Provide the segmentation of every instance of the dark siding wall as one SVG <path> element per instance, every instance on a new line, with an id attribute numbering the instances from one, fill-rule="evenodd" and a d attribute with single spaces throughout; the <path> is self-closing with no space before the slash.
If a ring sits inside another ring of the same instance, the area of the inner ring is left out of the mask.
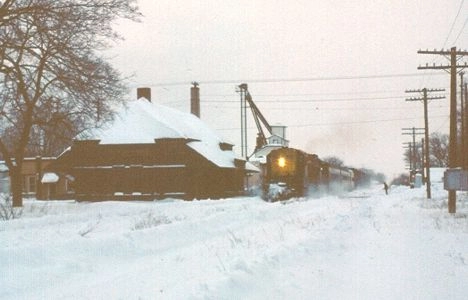
<path id="1" fill-rule="evenodd" d="M 187 177 L 188 182 L 187 186 L 190 190 L 191 195 L 196 198 L 218 198 L 236 194 L 240 194 L 243 190 L 243 172 L 235 169 L 209 168 L 202 167 L 190 170 L 190 176 Z"/>
<path id="2" fill-rule="evenodd" d="M 243 191 L 243 169 L 237 168 L 219 168 L 186 145 L 186 140 L 168 140 L 166 141 L 159 141 L 154 144 L 122 145 L 99 145 L 95 142 L 78 142 L 72 147 L 71 151 L 59 165 L 66 168 L 71 175 L 75 177 L 74 188 L 79 199 L 94 200 L 112 199 L 123 194 L 140 194 L 152 198 L 176 193 L 185 198 L 216 198 Z"/>

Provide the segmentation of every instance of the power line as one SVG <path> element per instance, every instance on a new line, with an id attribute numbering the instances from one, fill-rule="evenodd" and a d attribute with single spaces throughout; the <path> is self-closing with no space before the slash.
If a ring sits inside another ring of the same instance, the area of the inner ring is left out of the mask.
<path id="1" fill-rule="evenodd" d="M 455 44 L 458 40 L 458 39 L 462 33 L 465 27 L 468 22 L 468 16 L 465 20 L 465 21 L 462 27 L 455 40 L 453 44 Z"/>
<path id="2" fill-rule="evenodd" d="M 289 96 L 293 97 L 300 96 L 308 96 L 331 95 L 350 95 L 373 94 L 396 93 L 401 93 L 401 90 L 376 90 L 374 91 L 369 91 L 347 92 L 329 92 L 307 93 L 293 93 L 271 94 L 255 94 L 255 98 L 260 97 L 278 97 Z M 204 94 L 201 96 L 206 97 L 224 97 L 233 96 L 233 94 Z"/>
<path id="3" fill-rule="evenodd" d="M 369 75 L 347 76 L 320 77 L 300 78 L 282 78 L 260 79 L 247 79 L 225 80 L 197 80 L 198 83 L 202 85 L 221 84 L 238 84 L 239 82 L 260 83 L 267 83 L 290 82 L 300 82 L 323 81 L 353 80 L 360 79 L 376 79 L 387 78 L 410 77 L 415 77 L 422 76 L 421 73 L 402 73 L 400 74 L 385 74 Z M 190 85 L 192 81 L 178 81 L 176 82 L 168 82 L 148 83 L 143 85 L 150 87 L 177 86 L 178 85 Z M 440 75 L 440 73 L 432 73 L 435 75 Z M 140 83 L 138 86 L 142 86 Z"/>
<path id="4" fill-rule="evenodd" d="M 276 104 L 281 103 L 281 105 L 292 103 L 306 103 L 329 102 L 337 102 L 360 101 L 385 100 L 400 100 L 404 97 L 400 96 L 390 96 L 386 97 L 369 97 L 347 98 L 332 98 L 310 99 L 281 99 L 261 100 L 257 100 L 256 103 L 274 103 Z M 231 98 L 233 99 L 222 99 L 218 100 L 214 98 L 203 98 L 201 103 L 231 103 L 229 104 L 237 103 L 237 99 Z M 183 99 L 179 99 L 172 102 L 164 102 L 164 104 L 177 103 L 181 101 L 186 101 Z M 228 96 L 234 96 L 233 94 Z"/>
<path id="5" fill-rule="evenodd" d="M 440 130 L 441 128 L 446 126 L 447 122 L 450 120 L 450 116 L 446 116 L 446 120 L 435 130 L 436 132 Z"/>
<path id="6" fill-rule="evenodd" d="M 288 128 L 309 127 L 320 126 L 341 125 L 362 124 L 371 123 L 390 122 L 399 121 L 414 120 L 418 120 L 421 118 L 412 117 L 410 118 L 402 118 L 392 119 L 372 120 L 360 121 L 338 122 L 322 123 L 306 124 L 288 125 Z M 219 128 L 215 130 L 238 130 L 241 128 Z M 448 116 L 444 115 L 440 115 L 442 116 L 434 116 L 430 118 L 445 118 Z M 250 127 L 247 129 L 255 129 L 254 127 Z"/>
<path id="7" fill-rule="evenodd" d="M 458 11 L 454 19 L 448 34 L 442 47 L 443 48 L 445 48 L 445 46 L 451 34 L 457 19 L 461 11 L 462 5 L 463 7 L 464 0 L 461 0 L 458 10 Z"/>
<path id="8" fill-rule="evenodd" d="M 451 27 L 443 44 L 441 48 L 445 48 L 447 42 L 450 36 L 455 24 L 458 17 L 461 11 L 462 5 L 463 7 L 464 0 L 461 0 L 458 10 L 458 11 L 452 23 Z M 422 77 L 422 81 L 421 86 L 426 84 L 426 74 L 430 79 L 433 74 L 435 73 L 422 73 L 425 75 Z M 431 63 L 432 64 L 434 63 L 436 59 L 434 57 Z M 461 31 L 454 43 L 455 44 L 458 39 L 458 38 L 461 33 Z M 463 28 L 465 26 L 464 24 Z M 466 20 L 465 23 L 466 25 Z"/>
<path id="9" fill-rule="evenodd" d="M 397 119 L 391 119 L 375 120 L 359 121 L 339 122 L 324 124 L 307 124 L 297 125 L 287 126 L 290 127 L 310 127 L 314 126 L 335 125 L 340 125 L 361 124 L 371 123 L 390 122 L 398 121 L 411 120 L 418 120 L 421 118 L 399 118 Z M 445 116 L 435 116 L 432 118 L 447 117 Z"/>
<path id="10" fill-rule="evenodd" d="M 316 112 L 325 111 L 350 111 L 354 110 L 363 111 L 363 110 L 368 111 L 383 111 L 381 110 L 390 111 L 408 111 L 408 108 L 402 107 L 393 107 L 388 106 L 384 107 L 351 107 L 347 108 L 339 107 L 322 107 L 307 109 L 302 108 L 304 107 L 287 108 L 286 110 L 289 111 L 300 111 L 313 112 L 318 111 Z M 276 110 L 285 111 L 284 107 L 275 107 L 273 108 L 268 108 L 268 111 L 272 111 Z M 447 108 L 442 106 L 438 106 L 436 107 L 432 107 L 435 108 L 443 109 Z M 236 109 L 239 107 L 228 107 L 226 108 L 232 109 Z M 224 107 L 220 107 L 218 108 L 222 108 Z"/>
<path id="11" fill-rule="evenodd" d="M 361 101 L 384 100 L 400 100 L 403 98 L 398 96 L 399 97 L 371 97 L 349 98 L 340 98 L 318 99 L 299 99 L 283 100 L 285 99 L 280 100 L 276 99 L 277 100 L 259 100 L 255 102 L 259 103 L 281 103 L 282 105 L 286 103 L 304 103 L 327 102 L 338 102 L 357 101 Z M 233 103 L 234 100 L 205 100 L 202 102 L 209 103 Z"/>
<path id="12" fill-rule="evenodd" d="M 387 106 L 383 106 L 375 107 L 376 106 L 368 107 L 370 106 L 364 107 L 315 107 L 311 108 L 297 107 L 286 107 L 282 106 L 280 107 L 270 107 L 265 111 L 298 111 L 310 113 L 314 112 L 333 111 L 344 111 L 342 112 L 358 110 L 359 111 L 404 111 L 404 112 L 408 111 L 408 108 L 402 107 Z M 214 105 L 209 107 L 221 110 L 236 110 L 239 108 L 236 106 L 220 106 Z M 431 109 L 446 109 L 446 106 L 435 106 Z"/>

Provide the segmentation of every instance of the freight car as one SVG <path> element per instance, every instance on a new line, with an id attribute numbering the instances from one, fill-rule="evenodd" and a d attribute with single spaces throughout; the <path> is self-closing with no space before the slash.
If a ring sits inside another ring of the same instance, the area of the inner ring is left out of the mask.
<path id="1" fill-rule="evenodd" d="M 271 151 L 267 156 L 266 163 L 262 171 L 262 199 L 269 201 L 273 201 L 287 199 L 293 197 L 301 197 L 313 194 L 332 193 L 346 191 L 350 190 L 354 188 L 354 173 L 352 169 L 341 167 L 335 167 L 319 159 L 317 155 L 307 153 L 297 149 L 284 147 Z"/>

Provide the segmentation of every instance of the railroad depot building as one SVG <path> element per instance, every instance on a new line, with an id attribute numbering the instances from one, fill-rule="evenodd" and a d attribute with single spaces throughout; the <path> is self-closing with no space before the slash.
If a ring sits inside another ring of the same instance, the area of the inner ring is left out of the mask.
<path id="1" fill-rule="evenodd" d="M 149 199 L 172 197 L 188 199 L 201 198 L 216 198 L 241 193 L 244 189 L 244 180 L 247 173 L 256 170 L 243 159 L 237 158 L 233 151 L 233 145 L 223 140 L 195 115 L 178 111 L 168 107 L 150 102 L 150 94 L 145 98 L 141 96 L 138 100 L 127 103 L 127 107 L 118 112 L 113 121 L 103 128 L 91 130 L 77 138 L 69 148 L 60 155 L 47 171 L 71 178 L 76 200 L 108 200 Z"/>

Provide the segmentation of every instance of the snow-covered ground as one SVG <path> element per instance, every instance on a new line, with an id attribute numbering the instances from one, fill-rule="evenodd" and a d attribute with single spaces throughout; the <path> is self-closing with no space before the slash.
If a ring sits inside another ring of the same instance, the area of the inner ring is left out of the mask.
<path id="1" fill-rule="evenodd" d="M 221 200 L 186 201 L 168 200 L 153 202 L 111 202 L 89 203 L 26 201 L 21 219 L 0 222 L 0 299 L 468 299 L 468 201 L 466 193 L 458 193 L 457 214 L 449 215 L 447 211 L 447 194 L 438 182 L 434 182 L 432 201 L 425 199 L 425 189 L 410 189 L 406 187 L 392 187 L 387 197 L 380 184 L 339 197 L 331 196 L 315 199 L 297 199 L 281 203 L 267 203 L 256 197 L 243 197 Z"/>

